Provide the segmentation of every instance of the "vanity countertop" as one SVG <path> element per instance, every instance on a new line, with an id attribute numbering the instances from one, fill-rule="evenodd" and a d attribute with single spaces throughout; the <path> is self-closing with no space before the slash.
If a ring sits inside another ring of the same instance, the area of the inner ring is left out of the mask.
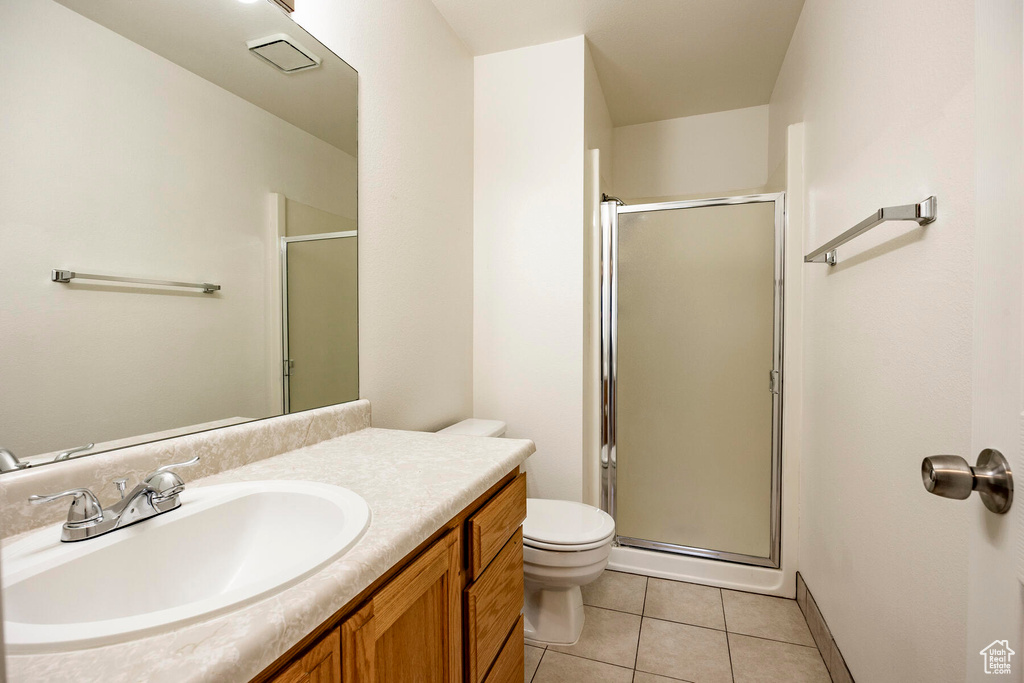
<path id="1" fill-rule="evenodd" d="M 346 604 L 535 451 L 532 441 L 412 432 L 369 428 L 188 483 L 192 486 L 271 479 L 307 480 L 344 486 L 363 496 L 371 510 L 371 522 L 360 542 L 340 558 L 294 586 L 243 609 L 158 635 L 104 647 L 63 653 L 7 656 L 8 675 L 12 683 L 53 681 L 198 682 L 222 681 L 234 683 L 251 679 Z"/>

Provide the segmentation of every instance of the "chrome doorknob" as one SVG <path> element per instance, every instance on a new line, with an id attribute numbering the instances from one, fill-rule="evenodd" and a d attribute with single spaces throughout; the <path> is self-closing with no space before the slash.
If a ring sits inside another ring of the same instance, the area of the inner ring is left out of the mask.
<path id="1" fill-rule="evenodd" d="M 921 475 L 926 490 L 936 495 L 956 499 L 967 499 L 973 491 L 978 491 L 986 508 L 995 513 L 1002 514 L 1008 511 L 1012 503 L 1013 493 L 1013 480 L 1011 468 L 1005 457 L 996 449 L 985 449 L 979 455 L 975 466 L 971 467 L 965 459 L 959 456 L 949 455 L 929 456 L 922 461 Z"/>

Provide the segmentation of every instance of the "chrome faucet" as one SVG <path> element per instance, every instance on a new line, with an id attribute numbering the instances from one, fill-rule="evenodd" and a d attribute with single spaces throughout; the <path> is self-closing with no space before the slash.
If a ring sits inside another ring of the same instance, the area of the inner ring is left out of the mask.
<path id="1" fill-rule="evenodd" d="M 66 496 L 73 496 L 67 519 L 62 528 L 61 542 L 73 542 L 94 538 L 180 507 L 179 495 L 184 489 L 184 481 L 172 469 L 194 464 L 201 459 L 197 456 L 190 460 L 160 467 L 149 474 L 129 492 L 125 493 L 126 479 L 115 481 L 122 499 L 107 509 L 103 509 L 95 494 L 87 488 L 77 488 L 47 496 L 33 495 L 28 499 L 33 505 L 50 502 Z"/>
<path id="2" fill-rule="evenodd" d="M 29 463 L 19 461 L 17 457 L 8 449 L 0 447 L 0 472 L 8 472 L 23 469 L 29 467 Z"/>

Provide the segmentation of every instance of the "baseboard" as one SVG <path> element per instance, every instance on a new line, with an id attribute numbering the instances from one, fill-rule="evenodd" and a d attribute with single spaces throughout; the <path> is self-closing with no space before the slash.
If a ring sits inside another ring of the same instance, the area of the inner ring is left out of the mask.
<path id="1" fill-rule="evenodd" d="M 797 571 L 797 603 L 804 616 L 816 645 L 827 667 L 833 683 L 853 683 L 854 680 L 836 643 L 801 574 Z"/>

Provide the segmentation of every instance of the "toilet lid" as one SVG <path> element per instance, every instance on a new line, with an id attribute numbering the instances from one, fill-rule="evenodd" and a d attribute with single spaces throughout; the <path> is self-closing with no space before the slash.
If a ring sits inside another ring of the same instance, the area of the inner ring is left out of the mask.
<path id="1" fill-rule="evenodd" d="M 527 517 L 523 527 L 524 540 L 541 543 L 563 545 L 580 545 L 600 542 L 609 538 L 615 531 L 614 519 L 603 511 L 582 503 L 569 501 L 529 498 L 527 502 Z"/>

